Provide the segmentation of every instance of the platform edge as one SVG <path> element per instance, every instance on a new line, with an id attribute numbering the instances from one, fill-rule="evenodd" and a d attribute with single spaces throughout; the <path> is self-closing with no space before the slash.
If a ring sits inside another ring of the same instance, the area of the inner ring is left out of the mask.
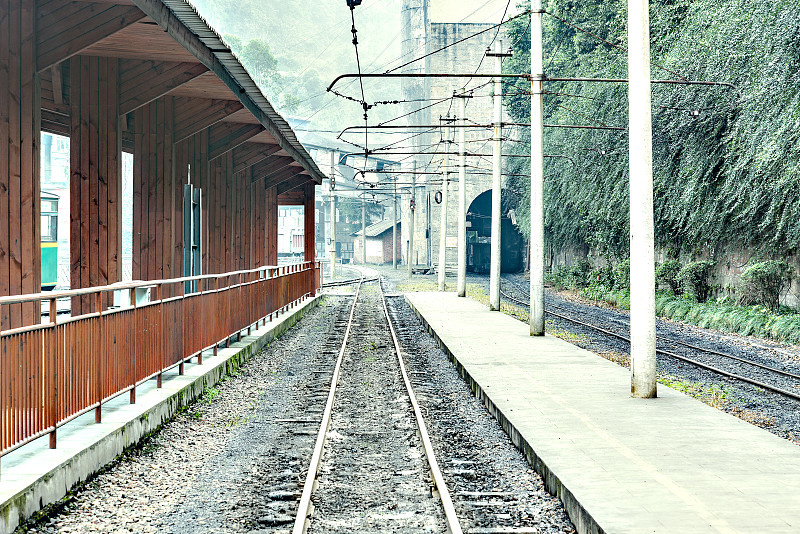
<path id="1" fill-rule="evenodd" d="M 445 343 L 423 315 L 408 297 L 404 295 L 405 300 L 429 333 L 433 337 L 455 367 L 460 376 L 464 379 L 476 398 L 482 402 L 489 412 L 497 421 L 516 447 L 522 452 L 529 464 L 543 479 L 547 491 L 558 498 L 563 503 L 566 512 L 578 532 L 582 534 L 605 534 L 606 532 L 536 452 L 528 440 L 523 436 L 509 419 L 494 402 L 491 397 L 471 375 Z"/>

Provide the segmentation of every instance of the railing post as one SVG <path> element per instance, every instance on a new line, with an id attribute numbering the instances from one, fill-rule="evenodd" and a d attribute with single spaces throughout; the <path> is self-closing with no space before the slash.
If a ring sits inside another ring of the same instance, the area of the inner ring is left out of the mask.
<path id="1" fill-rule="evenodd" d="M 164 343 L 163 320 L 164 322 L 162 295 L 162 284 L 156 284 L 156 299 L 158 302 L 158 323 L 157 338 L 159 342 L 158 345 L 160 348 L 160 371 L 157 376 L 157 389 L 162 387 L 163 372 L 165 354 Z"/>
<path id="2" fill-rule="evenodd" d="M 104 373 L 103 372 L 103 360 L 102 355 L 104 331 L 103 333 L 102 314 L 103 308 L 102 299 L 103 295 L 102 291 L 97 291 L 94 296 L 95 298 L 95 311 L 98 315 L 97 326 L 99 331 L 96 332 L 95 339 L 96 343 L 95 348 L 96 395 L 96 401 L 98 405 L 95 409 L 95 423 L 101 423 L 102 419 L 102 397 Z"/>
<path id="3" fill-rule="evenodd" d="M 129 404 L 136 404 L 136 355 L 137 351 L 136 338 L 134 334 L 133 339 L 133 347 L 131 361 L 131 389 L 129 395 Z M 134 310 L 133 315 L 133 320 L 134 330 L 136 327 L 136 320 L 137 312 L 135 311 L 137 306 L 136 299 L 136 288 L 131 288 L 129 291 L 130 304 Z"/>
<path id="4" fill-rule="evenodd" d="M 58 345 L 56 337 L 57 335 L 57 299 L 50 299 L 49 304 L 49 310 L 52 327 L 51 343 L 49 348 L 48 361 L 49 368 L 47 375 L 51 381 L 49 391 L 48 414 L 48 420 L 53 428 L 49 436 L 49 447 L 54 450 L 57 445 L 58 399 L 58 382 L 57 349 Z"/>
<path id="5" fill-rule="evenodd" d="M 213 355 L 216 356 L 218 352 L 219 337 L 219 327 L 218 327 L 220 319 L 218 313 L 215 317 L 215 329 L 214 336 L 217 340 L 214 344 L 213 351 Z M 214 277 L 215 295 L 215 299 L 219 306 L 219 295 L 220 281 L 219 277 Z"/>
<path id="6" fill-rule="evenodd" d="M 204 283 L 207 289 L 209 279 L 198 279 L 198 287 L 201 299 L 202 299 L 203 289 Z M 205 306 L 200 306 L 201 320 L 201 325 L 207 326 L 207 322 L 205 320 Z M 197 355 L 197 364 L 202 366 L 203 360 L 203 349 L 201 348 Z"/>

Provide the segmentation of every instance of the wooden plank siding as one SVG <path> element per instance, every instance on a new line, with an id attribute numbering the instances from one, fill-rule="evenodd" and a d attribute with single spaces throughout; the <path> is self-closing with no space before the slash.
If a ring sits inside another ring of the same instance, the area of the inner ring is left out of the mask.
<path id="1" fill-rule="evenodd" d="M 60 201 L 69 206 L 69 276 L 72 289 L 106 285 L 122 279 L 121 165 L 123 148 L 133 153 L 133 224 L 132 277 L 138 281 L 183 276 L 183 187 L 189 182 L 202 191 L 201 271 L 210 274 L 277 264 L 277 206 L 279 193 L 307 172 L 319 178 L 319 171 L 245 73 L 220 69 L 226 50 L 206 44 L 186 25 L 192 13 L 181 13 L 182 20 L 159 0 L 0 0 L 0 295 L 37 293 L 41 288 L 40 141 L 41 130 L 70 137 L 70 193 Z M 0 307 L 0 329 L 40 322 L 39 305 L 27 304 Z M 73 315 L 95 311 L 95 303 L 75 297 L 72 304 Z M 102 306 L 111 306 L 110 295 Z"/>
<path id="2" fill-rule="evenodd" d="M 98 41 L 115 33 L 143 18 L 145 14 L 134 6 L 117 6 L 99 2 L 45 2 L 39 1 L 37 18 L 37 51 L 36 64 L 40 71 L 45 70 L 80 53 Z M 26 4 L 33 5 L 34 1 L 27 1 Z"/>
<path id="3" fill-rule="evenodd" d="M 40 253 L 39 242 L 40 224 L 39 141 L 41 124 L 40 99 L 40 80 L 35 71 L 35 21 L 32 3 L 15 0 L 0 0 L 0 295 L 38 292 L 40 284 Z M 4 306 L 0 314 L 0 327 L 8 328 L 32 322 L 39 312 L 34 305 Z"/>
<path id="4" fill-rule="evenodd" d="M 70 99 L 71 117 L 70 140 L 70 284 L 73 289 L 107 285 L 121 280 L 121 156 L 118 82 L 119 67 L 117 59 L 80 56 L 70 58 Z M 74 298 L 72 305 L 73 315 L 95 311 L 95 305 L 87 299 Z M 107 299 L 104 308 L 111 303 Z"/>

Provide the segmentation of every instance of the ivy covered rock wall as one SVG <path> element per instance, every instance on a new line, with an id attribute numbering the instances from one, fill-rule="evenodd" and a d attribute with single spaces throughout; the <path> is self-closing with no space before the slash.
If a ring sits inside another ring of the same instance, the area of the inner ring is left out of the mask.
<path id="1" fill-rule="evenodd" d="M 748 256 L 787 257 L 797 252 L 800 240 L 800 4 L 795 0 L 651 0 L 652 79 L 703 80 L 731 83 L 736 88 L 658 84 L 653 86 L 655 217 L 657 245 L 670 256 L 687 255 L 719 258 L 727 249 L 745 251 Z M 628 256 L 628 142 L 626 132 L 602 130 L 572 130 L 549 128 L 545 132 L 545 154 L 563 156 L 545 159 L 546 238 L 555 250 L 588 244 L 595 253 L 614 259 Z M 550 77 L 627 78 L 626 32 L 626 2 L 618 0 L 545 0 L 545 9 L 570 24 L 545 14 L 545 74 Z M 571 83 L 545 83 L 545 123 L 627 126 L 627 88 L 625 84 Z M 528 18 L 520 18 L 509 28 L 516 55 L 504 67 L 507 72 L 530 72 Z M 520 228 L 528 230 L 528 179 L 511 179 L 510 188 L 517 192 Z M 516 122 L 529 122 L 529 96 L 506 96 L 507 107 Z M 529 173 L 527 160 L 509 157 L 510 172 Z M 525 154 L 529 149 L 525 139 L 507 149 Z M 508 83 L 529 91 L 528 82 Z"/>

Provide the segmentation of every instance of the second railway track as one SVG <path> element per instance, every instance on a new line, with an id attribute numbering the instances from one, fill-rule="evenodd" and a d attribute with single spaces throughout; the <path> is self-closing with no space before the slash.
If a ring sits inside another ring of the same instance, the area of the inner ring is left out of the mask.
<path id="1" fill-rule="evenodd" d="M 656 348 L 658 353 L 732 379 L 741 381 L 795 400 L 800 401 L 800 372 L 780 368 L 773 364 L 767 364 L 689 343 L 657 334 L 657 341 L 662 344 L 662 348 Z M 590 329 L 630 344 L 630 338 L 615 330 L 598 326 L 555 311 L 553 309 L 565 310 L 558 306 L 550 306 L 546 308 L 546 314 Z M 501 289 L 501 296 L 507 300 L 527 308 L 529 303 Z M 663 349 L 664 344 L 672 345 L 672 350 Z M 515 290 L 519 291 L 515 284 L 509 283 Z"/>

